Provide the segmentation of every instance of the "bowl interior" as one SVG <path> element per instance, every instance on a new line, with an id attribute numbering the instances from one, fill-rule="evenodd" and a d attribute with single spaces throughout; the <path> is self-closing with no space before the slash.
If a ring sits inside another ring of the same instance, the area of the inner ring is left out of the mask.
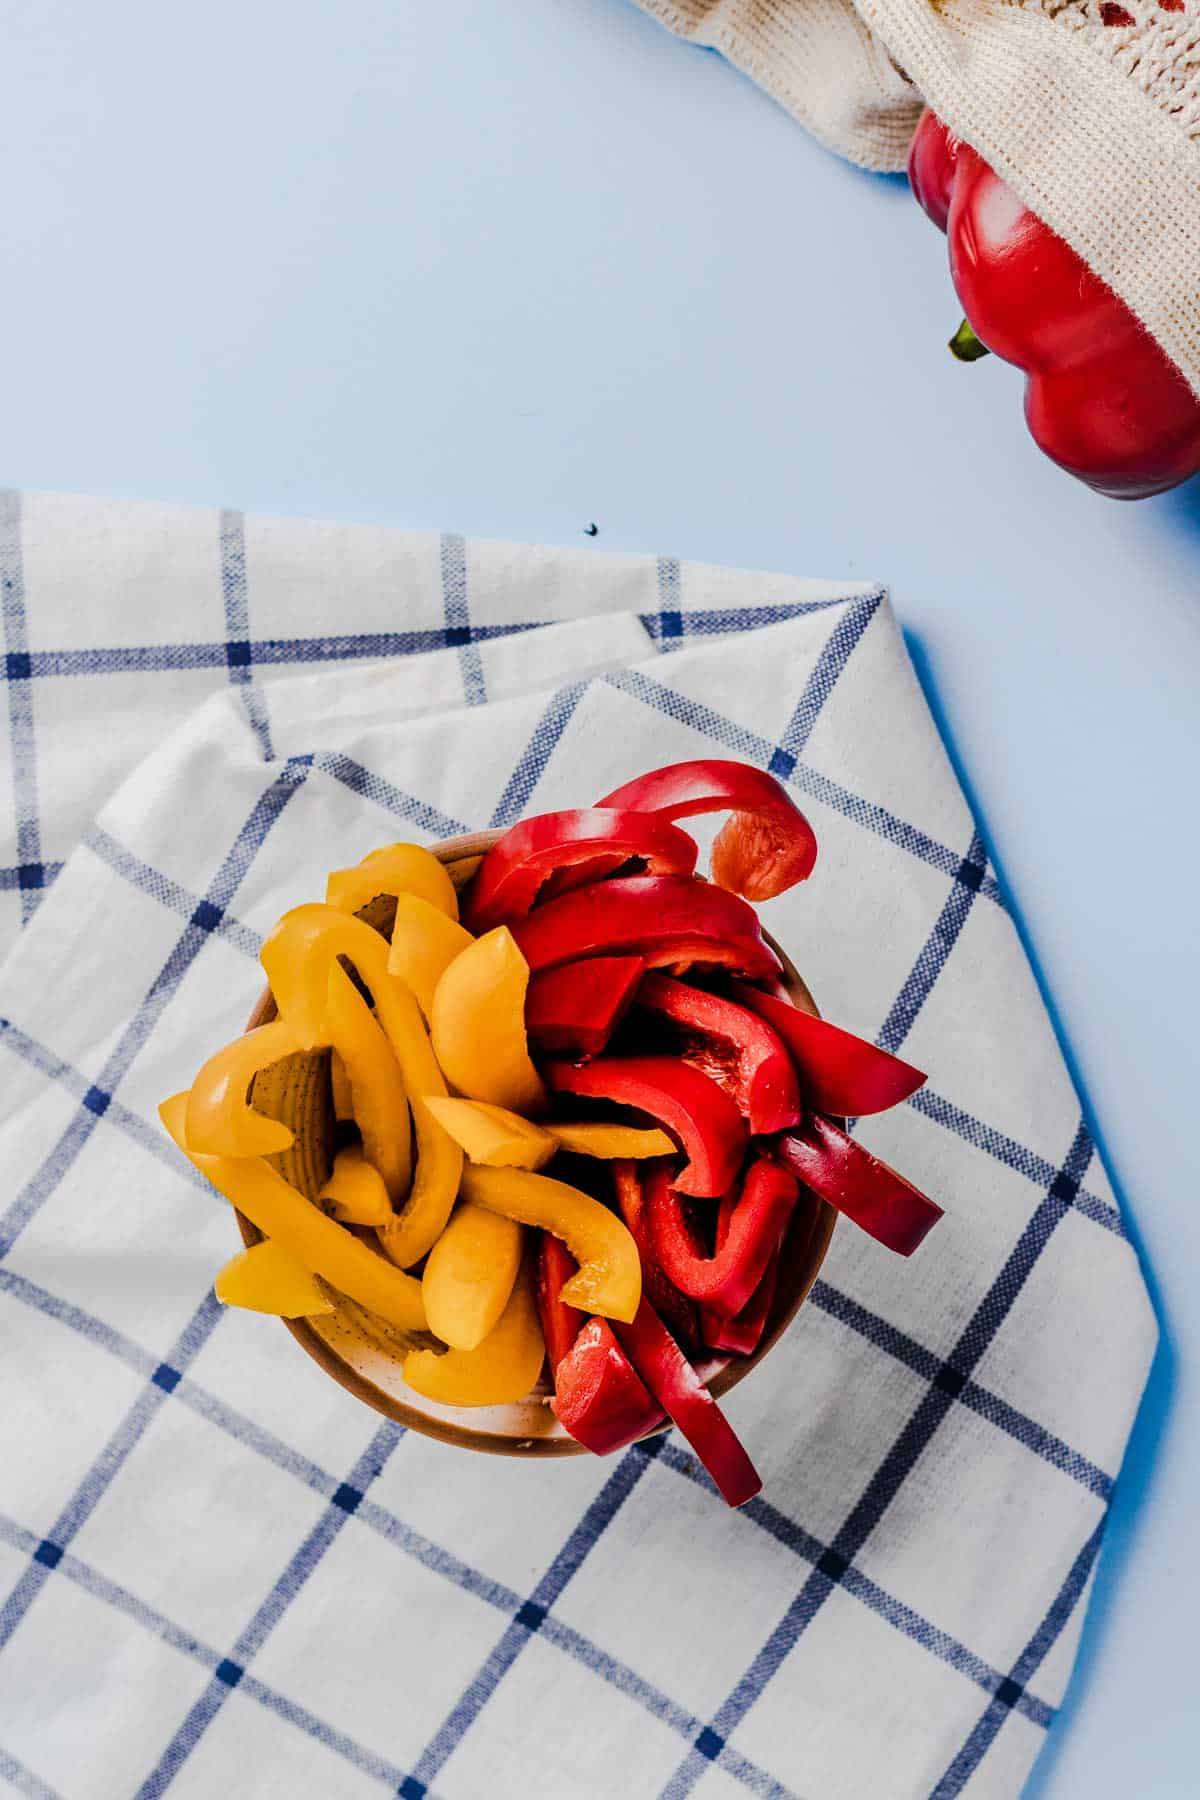
<path id="1" fill-rule="evenodd" d="M 525 1400 L 495 1407 L 463 1409 L 444 1406 L 413 1392 L 402 1379 L 403 1357 L 416 1344 L 433 1340 L 397 1331 L 343 1296 L 330 1315 L 284 1322 L 297 1341 L 341 1386 L 379 1412 L 416 1431 L 462 1447 L 504 1454 L 553 1456 L 582 1453 L 583 1448 L 563 1430 L 548 1405 L 550 1389 L 544 1378 Z M 315 1199 L 331 1170 L 334 1144 L 328 1051 L 300 1052 L 256 1077 L 254 1105 L 292 1127 L 296 1142 L 270 1162 L 310 1199 Z M 745 1378 L 771 1349 L 808 1295 L 824 1259 L 836 1219 L 834 1210 L 814 1197 L 802 1194 L 783 1245 L 775 1299 L 762 1340 L 751 1357 L 712 1356 L 698 1367 L 713 1393 L 719 1396 Z M 493 831 L 450 839 L 434 850 L 460 890 L 470 880 L 482 855 L 502 833 Z M 806 986 L 778 943 L 773 945 L 782 962 L 785 982 L 796 1004 L 811 1012 L 818 1011 Z M 390 934 L 395 903 L 381 896 L 361 913 L 374 927 Z M 277 1011 L 269 988 L 260 997 L 247 1024 L 248 1029 L 269 1021 Z M 241 1214 L 236 1215 L 244 1243 L 253 1244 L 260 1234 Z"/>

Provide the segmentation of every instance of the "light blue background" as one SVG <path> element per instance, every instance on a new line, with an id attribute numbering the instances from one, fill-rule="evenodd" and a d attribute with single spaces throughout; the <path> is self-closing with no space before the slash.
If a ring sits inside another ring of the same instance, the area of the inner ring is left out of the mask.
<path id="1" fill-rule="evenodd" d="M 959 368 L 943 348 L 957 317 L 942 244 L 897 179 L 868 177 L 836 161 L 718 58 L 676 43 L 619 0 L 261 0 L 179 9 L 143 0 L 0 0 L 1 313 L 0 478 L 5 483 L 206 502 L 574 544 L 594 519 L 597 546 L 887 582 L 1047 987 L 1154 1280 L 1166 1337 L 1124 1474 L 1074 1686 L 1030 1789 L 1041 1800 L 1196 1794 L 1196 1496 L 1200 1489 L 1194 1366 L 1200 1323 L 1200 1115 L 1193 1023 L 1199 1006 L 1196 694 L 1200 684 L 1200 491 L 1124 507 L 1094 496 L 1043 461 L 1024 435 L 1018 374 L 996 363 Z"/>

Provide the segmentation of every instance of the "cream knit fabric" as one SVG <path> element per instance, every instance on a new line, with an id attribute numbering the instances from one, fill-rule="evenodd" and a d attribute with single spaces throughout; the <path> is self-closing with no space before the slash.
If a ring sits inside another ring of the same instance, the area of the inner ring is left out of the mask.
<path id="1" fill-rule="evenodd" d="M 709 0 L 638 0 L 638 4 L 678 34 L 718 49 L 775 97 L 829 148 L 870 169 L 900 169 L 923 101 L 987 159 L 1027 204 L 1051 225 L 1129 305 L 1200 394 L 1200 18 L 1196 0 L 1001 0 Z"/>

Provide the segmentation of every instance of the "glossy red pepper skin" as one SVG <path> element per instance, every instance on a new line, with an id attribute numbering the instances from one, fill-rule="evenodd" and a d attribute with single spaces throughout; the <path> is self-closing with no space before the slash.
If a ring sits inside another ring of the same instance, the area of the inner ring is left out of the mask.
<path id="1" fill-rule="evenodd" d="M 755 902 L 771 898 L 808 877 L 816 861 L 818 843 L 808 821 L 775 777 L 750 765 L 727 759 L 703 759 L 666 766 L 629 782 L 598 803 L 603 807 L 622 807 L 660 814 L 669 820 L 727 811 L 731 814 L 714 841 L 711 863 L 712 879 L 720 886 Z"/>
<path id="2" fill-rule="evenodd" d="M 578 1271 L 578 1265 L 562 1241 L 551 1233 L 542 1232 L 538 1253 L 536 1296 L 552 1381 L 555 1380 L 558 1365 L 571 1348 L 587 1320 L 587 1314 L 561 1301 L 561 1289 Z"/>
<path id="3" fill-rule="evenodd" d="M 730 1187 L 738 1171 L 747 1145 L 746 1125 L 736 1105 L 712 1079 L 672 1056 L 604 1057 L 582 1066 L 552 1060 L 544 1068 L 545 1079 L 554 1091 L 607 1100 L 633 1108 L 656 1119 L 680 1144 L 688 1161 L 675 1181 L 680 1192 L 699 1197 L 719 1197 Z"/>
<path id="4" fill-rule="evenodd" d="M 769 1024 L 788 1048 L 804 1098 L 812 1109 L 839 1117 L 856 1117 L 883 1111 L 901 1103 L 926 1082 L 925 1073 L 862 1038 L 794 1006 L 791 1000 L 736 982 L 731 989 L 737 1000 Z"/>
<path id="5" fill-rule="evenodd" d="M 728 1317 L 711 1307 L 701 1308 L 701 1331 L 705 1345 L 714 1350 L 745 1356 L 751 1355 L 757 1348 L 762 1338 L 775 1296 L 779 1262 L 778 1249 L 772 1256 L 757 1288 L 738 1314 Z"/>
<path id="6" fill-rule="evenodd" d="M 637 858 L 649 874 L 692 875 L 699 852 L 693 839 L 661 816 L 625 810 L 595 808 L 545 813 L 517 823 L 486 853 L 467 893 L 464 923 L 477 935 L 529 913 L 544 883 L 557 872 L 593 862 L 598 856 L 615 856 L 617 864 Z"/>
<path id="7" fill-rule="evenodd" d="M 646 1192 L 642 1166 L 633 1161 L 619 1160 L 613 1162 L 613 1180 L 618 1209 L 637 1246 L 642 1266 L 643 1291 L 672 1334 L 689 1355 L 699 1348 L 701 1340 L 700 1321 L 696 1307 L 670 1280 L 657 1260 L 651 1241 Z M 651 1165 L 646 1171 L 647 1179 L 654 1172 Z"/>
<path id="8" fill-rule="evenodd" d="M 780 963 L 764 940 L 755 910 L 736 895 L 703 881 L 673 876 L 634 876 L 594 882 L 545 903 L 512 925 L 512 933 L 533 972 L 592 956 L 630 953 L 640 955 L 648 968 L 690 962 L 723 966 L 754 977 L 777 975 Z"/>
<path id="9" fill-rule="evenodd" d="M 1026 372 L 1025 415 L 1035 442 L 1055 462 L 1102 493 L 1119 498 L 1138 498 L 1167 490 L 1200 470 L 1200 402 L 1182 375 L 1132 313 L 1071 248 L 1026 207 L 972 147 L 957 139 L 932 112 L 925 110 L 910 150 L 909 177 L 915 197 L 935 224 L 947 233 L 952 279 L 969 324 L 982 344 Z"/>
<path id="10" fill-rule="evenodd" d="M 795 1207 L 799 1192 L 797 1182 L 787 1169 L 764 1158 L 751 1164 L 727 1220 L 723 1241 L 711 1256 L 700 1241 L 692 1221 L 672 1183 L 670 1166 L 659 1165 L 649 1179 L 647 1198 L 652 1249 L 664 1272 L 681 1292 L 732 1317 L 748 1303 L 762 1279 Z"/>
<path id="11" fill-rule="evenodd" d="M 584 1060 L 599 1054 L 606 1046 L 635 996 L 645 965 L 639 956 L 593 958 L 557 966 L 532 976 L 527 990 L 525 1009 L 526 1029 L 533 1049 L 541 1054 L 563 1055 Z"/>
<path id="12" fill-rule="evenodd" d="M 653 1398 L 614 1335 L 608 1320 L 593 1318 L 586 1323 L 556 1369 L 556 1392 L 550 1406 L 566 1430 L 595 1455 L 607 1455 L 638 1440 L 663 1422 L 663 1410 Z"/>
<path id="13" fill-rule="evenodd" d="M 761 1489 L 761 1479 L 721 1410 L 644 1296 L 633 1323 L 613 1323 L 614 1334 L 644 1383 L 693 1448 L 729 1506 L 742 1506 Z"/>
<path id="14" fill-rule="evenodd" d="M 754 1135 L 770 1134 L 796 1124 L 803 1113 L 795 1067 L 783 1042 L 765 1018 L 735 1001 L 661 974 L 651 973 L 644 977 L 636 995 L 636 1007 L 653 1013 L 674 1027 L 683 1040 L 677 1054 L 709 1075 L 734 1098 Z"/>
<path id="15" fill-rule="evenodd" d="M 943 1215 L 943 1209 L 870 1152 L 827 1117 L 813 1113 L 799 1130 L 783 1134 L 775 1140 L 776 1154 L 800 1181 L 888 1249 L 906 1257 L 912 1254 Z"/>

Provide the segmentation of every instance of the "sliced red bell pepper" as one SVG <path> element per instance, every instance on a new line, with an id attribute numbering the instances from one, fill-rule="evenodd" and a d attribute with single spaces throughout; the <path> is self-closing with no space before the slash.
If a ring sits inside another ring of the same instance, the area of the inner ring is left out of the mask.
<path id="1" fill-rule="evenodd" d="M 780 1135 L 775 1141 L 777 1153 L 786 1166 L 821 1198 L 851 1219 L 872 1237 L 898 1254 L 910 1256 L 943 1214 L 943 1209 L 876 1157 L 830 1119 L 813 1113 L 798 1130 Z"/>
<path id="2" fill-rule="evenodd" d="M 638 954 L 649 968 L 686 962 L 720 965 L 756 978 L 778 973 L 779 961 L 764 940 L 756 913 L 743 899 L 709 883 L 680 876 L 632 876 L 594 882 L 545 903 L 512 925 L 512 934 L 534 973 L 566 962 L 623 952 Z"/>
<path id="3" fill-rule="evenodd" d="M 642 1266 L 643 1289 L 655 1310 L 687 1353 L 691 1354 L 699 1348 L 701 1339 L 697 1309 L 670 1281 L 655 1256 L 651 1242 L 643 1171 L 636 1162 L 618 1159 L 612 1165 L 614 1185 L 618 1208 L 637 1246 Z"/>
<path id="4" fill-rule="evenodd" d="M 738 1000 L 770 1025 L 786 1045 L 799 1075 L 802 1092 L 812 1109 L 839 1117 L 856 1117 L 883 1111 L 904 1101 L 926 1081 L 926 1074 L 865 1039 L 802 1010 L 789 1001 L 736 981 L 731 987 Z"/>
<path id="5" fill-rule="evenodd" d="M 668 1277 L 680 1291 L 731 1316 L 747 1304 L 761 1280 L 799 1197 L 797 1182 L 787 1169 L 763 1157 L 751 1164 L 728 1218 L 724 1242 L 711 1256 L 700 1239 L 677 1190 L 672 1187 L 670 1165 L 657 1165 L 648 1182 L 647 1206 L 653 1252 Z"/>
<path id="6" fill-rule="evenodd" d="M 587 1314 L 561 1300 L 561 1289 L 578 1271 L 579 1266 L 562 1241 L 552 1233 L 542 1231 L 538 1252 L 537 1279 L 537 1301 L 552 1381 L 561 1360 L 567 1354 L 587 1320 Z"/>
<path id="7" fill-rule="evenodd" d="M 762 1483 L 745 1450 L 718 1405 L 644 1296 L 632 1324 L 614 1323 L 613 1331 L 639 1376 L 693 1448 L 729 1506 L 743 1505 L 760 1490 Z"/>
<path id="8" fill-rule="evenodd" d="M 636 1004 L 671 1022 L 684 1040 L 680 1053 L 684 1060 L 713 1077 L 735 1100 L 755 1135 L 770 1134 L 798 1123 L 803 1111 L 795 1070 L 787 1049 L 774 1029 L 759 1014 L 736 1002 L 659 973 L 647 973 L 637 991 Z"/>
<path id="9" fill-rule="evenodd" d="M 487 852 L 468 890 L 464 922 L 477 935 L 529 913 L 544 883 L 558 871 L 595 860 L 599 855 L 615 856 L 618 865 L 635 858 L 644 863 L 647 873 L 690 876 L 695 868 L 698 851 L 693 839 L 661 816 L 631 811 L 595 808 L 547 813 L 517 823 Z"/>
<path id="10" fill-rule="evenodd" d="M 525 1002 L 526 1030 L 533 1048 L 543 1054 L 556 1054 L 587 1059 L 602 1052 L 633 999 L 645 965 L 640 956 L 594 957 L 541 971 L 530 979 Z"/>
<path id="11" fill-rule="evenodd" d="M 614 1336 L 609 1321 L 596 1317 L 586 1323 L 556 1369 L 556 1392 L 550 1406 L 567 1431 L 596 1455 L 606 1455 L 643 1437 L 663 1421 L 663 1410 L 654 1400 Z"/>
<path id="12" fill-rule="evenodd" d="M 816 861 L 817 843 L 811 826 L 774 775 L 734 760 L 712 759 L 683 762 L 658 769 L 627 783 L 599 802 L 599 806 L 659 813 L 671 820 L 724 811 L 732 813 L 715 839 L 711 861 L 712 879 L 719 885 L 754 901 L 769 899 L 808 877 Z"/>
<path id="13" fill-rule="evenodd" d="M 772 1255 L 757 1288 L 740 1312 L 730 1318 L 711 1307 L 701 1307 L 701 1331 L 704 1343 L 709 1348 L 745 1356 L 751 1355 L 757 1348 L 762 1338 L 775 1296 L 779 1264 L 778 1248 Z"/>
<path id="14" fill-rule="evenodd" d="M 557 1061 L 545 1065 L 544 1076 L 553 1090 L 616 1102 L 652 1116 L 680 1143 L 688 1161 L 675 1183 L 682 1193 L 713 1198 L 723 1194 L 734 1180 L 746 1149 L 746 1126 L 734 1102 L 711 1078 L 673 1057 L 604 1057 L 582 1067 Z"/>

